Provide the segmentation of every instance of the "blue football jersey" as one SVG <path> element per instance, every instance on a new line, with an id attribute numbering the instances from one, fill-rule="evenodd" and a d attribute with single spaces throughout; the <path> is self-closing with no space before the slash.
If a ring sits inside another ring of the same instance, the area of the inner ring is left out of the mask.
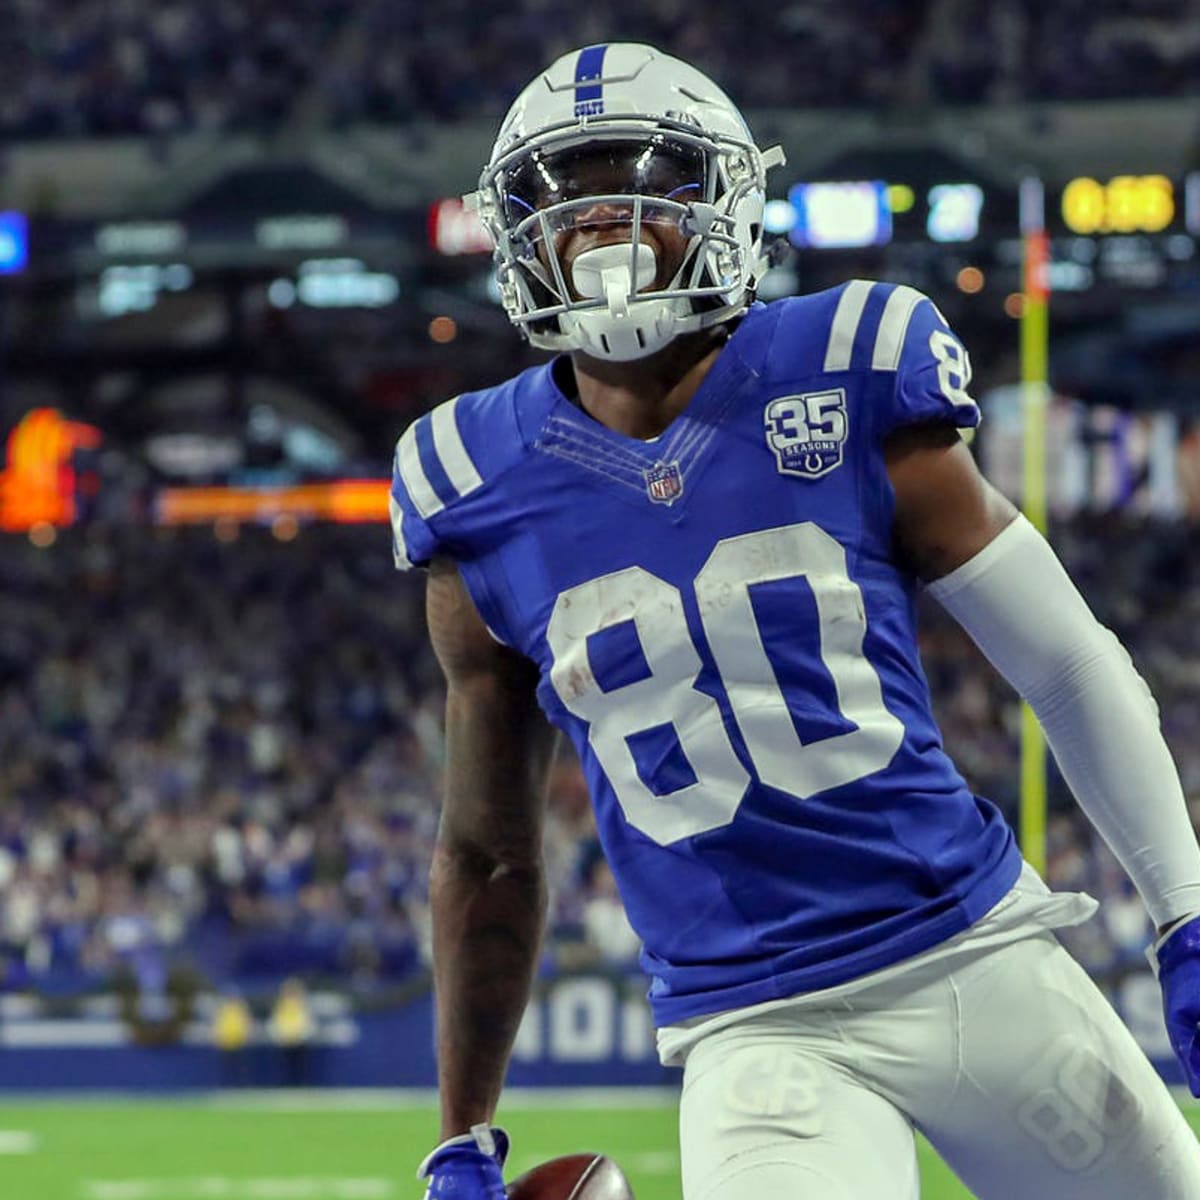
<path id="1" fill-rule="evenodd" d="M 916 423 L 978 424 L 967 355 L 931 301 L 909 287 L 857 281 L 819 294 L 752 306 L 686 408 L 659 439 L 643 442 L 602 427 L 562 393 L 550 363 L 442 405 L 408 429 L 397 445 L 392 507 L 397 565 L 409 568 L 449 555 L 493 634 L 538 664 L 540 705 L 577 747 L 590 786 L 599 834 L 643 950 L 655 1018 L 661 1024 L 837 985 L 916 954 L 956 934 L 984 914 L 1014 884 L 1022 864 L 1010 830 L 993 804 L 972 794 L 942 749 L 918 655 L 915 627 L 916 579 L 891 557 L 893 499 L 881 448 L 891 432 Z"/>

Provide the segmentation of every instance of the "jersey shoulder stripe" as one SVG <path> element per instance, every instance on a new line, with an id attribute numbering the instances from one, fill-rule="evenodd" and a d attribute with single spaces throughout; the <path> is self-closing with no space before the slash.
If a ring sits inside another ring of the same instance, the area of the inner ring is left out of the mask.
<path id="1" fill-rule="evenodd" d="M 396 566 L 401 569 L 424 566 L 440 553 L 456 557 L 469 546 L 477 549 L 495 535 L 505 505 L 495 499 L 500 480 L 521 463 L 529 452 L 522 424 L 524 412 L 537 424 L 540 412 L 551 404 L 554 394 L 545 384 L 546 367 L 531 368 L 495 387 L 460 394 L 413 422 L 398 440 L 394 454 L 391 508 Z"/>
<path id="2" fill-rule="evenodd" d="M 449 504 L 468 495 L 482 486 L 483 480 L 463 440 L 457 423 L 456 407 L 460 398 L 454 397 L 414 423 L 399 440 L 396 456 L 396 469 L 407 493 L 418 513 L 427 520 L 443 510 Z"/>
<path id="3" fill-rule="evenodd" d="M 895 288 L 887 298 L 876 336 L 871 363 L 872 369 L 884 371 L 897 371 L 908 328 L 917 305 L 925 298 L 923 294 L 912 287 L 902 285 Z"/>
<path id="4" fill-rule="evenodd" d="M 430 417 L 434 450 L 458 499 L 482 487 L 483 480 L 464 443 L 457 421 L 457 406 L 461 398 L 457 397 L 435 408 Z"/>
<path id="5" fill-rule="evenodd" d="M 403 571 L 409 570 L 418 565 L 409 546 L 404 530 L 404 512 L 394 493 L 389 496 L 389 508 L 390 522 L 393 538 L 393 559 L 396 569 Z"/>
<path id="6" fill-rule="evenodd" d="M 413 506 L 422 517 L 427 518 L 444 507 L 430 483 L 421 463 L 417 442 L 417 423 L 413 423 L 402 436 L 397 444 L 395 456 L 395 472 Z"/>
<path id="7" fill-rule="evenodd" d="M 831 373 L 870 369 L 875 371 L 894 372 L 899 369 L 910 323 L 917 308 L 927 297 L 911 286 L 864 280 L 853 280 L 842 287 L 829 329 L 824 358 L 824 372 Z"/>
<path id="8" fill-rule="evenodd" d="M 823 368 L 827 373 L 850 370 L 855 342 L 866 304 L 875 284 L 865 280 L 851 280 L 844 288 L 838 302 L 830 328 Z"/>
<path id="9" fill-rule="evenodd" d="M 844 388 L 855 405 L 866 411 L 873 438 L 884 438 L 899 426 L 942 421 L 961 427 L 973 427 L 979 420 L 978 410 L 968 390 L 972 376 L 969 355 L 931 299 L 918 289 L 903 284 L 858 279 L 824 291 L 778 301 L 779 327 L 762 356 L 765 386 L 797 386 L 822 373 L 821 386 Z"/>

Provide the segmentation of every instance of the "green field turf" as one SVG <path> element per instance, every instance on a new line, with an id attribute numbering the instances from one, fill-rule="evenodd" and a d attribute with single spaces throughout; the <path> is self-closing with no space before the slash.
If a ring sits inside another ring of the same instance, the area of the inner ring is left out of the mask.
<path id="1" fill-rule="evenodd" d="M 428 1104 L 377 1095 L 332 1098 L 314 1094 L 289 1098 L 272 1097 L 185 1103 L 168 1100 L 137 1103 L 108 1100 L 80 1103 L 6 1103 L 0 1107 L 0 1197 L 7 1200 L 420 1200 L 421 1189 L 412 1176 L 416 1164 L 435 1138 L 435 1115 Z M 504 1116 L 517 1148 L 511 1165 L 518 1172 L 546 1158 L 583 1149 L 601 1148 L 624 1165 L 640 1200 L 679 1200 L 674 1106 L 651 1100 L 615 1108 L 518 1107 Z M 922 1149 L 923 1200 L 963 1200 L 968 1196 L 925 1145 Z M 1200 1128 L 1200 1108 L 1188 1112 Z"/>

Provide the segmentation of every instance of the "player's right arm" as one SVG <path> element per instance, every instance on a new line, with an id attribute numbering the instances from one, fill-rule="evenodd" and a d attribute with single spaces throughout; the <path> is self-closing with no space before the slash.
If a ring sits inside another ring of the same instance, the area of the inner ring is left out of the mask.
<path id="1" fill-rule="evenodd" d="M 447 681 L 446 764 L 443 808 L 431 874 L 431 895 L 442 1138 L 455 1138 L 478 1126 L 491 1124 L 517 1029 L 528 1000 L 544 924 L 546 897 L 541 845 L 553 732 L 536 704 L 537 673 L 533 663 L 495 640 L 484 624 L 454 564 L 445 557 L 432 562 L 427 590 L 427 617 L 432 644 Z"/>

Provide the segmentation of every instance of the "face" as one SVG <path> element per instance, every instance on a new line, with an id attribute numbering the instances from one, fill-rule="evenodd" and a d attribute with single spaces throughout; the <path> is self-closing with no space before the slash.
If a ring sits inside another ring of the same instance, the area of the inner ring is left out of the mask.
<path id="1" fill-rule="evenodd" d="M 549 215 L 554 249 L 567 280 L 571 282 L 571 265 L 580 254 L 600 246 L 629 242 L 634 214 L 633 195 L 644 196 L 638 238 L 654 250 L 658 269 L 650 291 L 666 287 L 674 278 L 684 258 L 690 237 L 680 228 L 682 213 L 678 206 L 706 199 L 706 167 L 704 154 L 694 147 L 658 136 L 650 141 L 600 140 L 563 150 L 534 154 L 515 167 L 506 180 L 505 193 L 509 219 L 514 225 L 541 209 L 570 202 L 570 207 Z M 540 231 L 536 231 L 536 250 L 543 263 L 549 268 L 549 252 Z"/>

